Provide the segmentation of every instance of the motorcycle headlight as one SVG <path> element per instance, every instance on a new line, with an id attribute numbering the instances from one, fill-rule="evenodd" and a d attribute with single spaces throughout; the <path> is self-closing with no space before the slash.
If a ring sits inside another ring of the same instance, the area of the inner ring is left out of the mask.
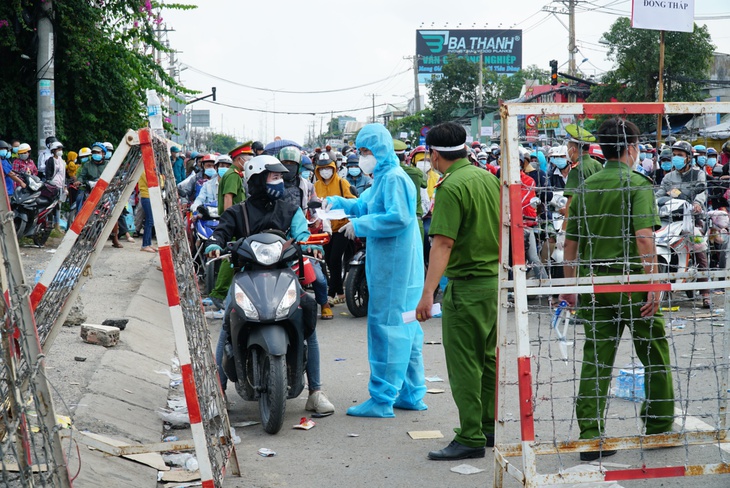
<path id="1" fill-rule="evenodd" d="M 255 307 L 249 298 L 246 294 L 240 287 L 237 283 L 234 286 L 234 294 L 236 302 L 239 306 L 243 310 L 246 317 L 250 319 L 257 320 L 259 319 L 259 314 Z"/>
<path id="2" fill-rule="evenodd" d="M 297 284 L 295 280 L 292 280 L 286 292 L 277 307 L 276 312 L 276 320 L 280 320 L 285 319 L 288 315 L 290 308 L 296 303 L 297 293 Z"/>
<path id="3" fill-rule="evenodd" d="M 251 248 L 255 256 L 257 261 L 264 265 L 272 265 L 279 261 L 282 252 L 283 246 L 281 242 L 275 242 L 271 244 L 265 244 L 254 240 L 251 244 Z"/>

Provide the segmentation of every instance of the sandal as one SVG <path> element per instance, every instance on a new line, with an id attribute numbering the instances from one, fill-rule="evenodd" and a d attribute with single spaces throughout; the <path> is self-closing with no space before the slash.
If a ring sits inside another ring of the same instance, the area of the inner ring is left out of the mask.
<path id="1" fill-rule="evenodd" d="M 156 253 L 156 252 L 152 247 L 148 246 L 146 247 L 142 247 L 140 250 L 140 251 L 152 253 Z"/>

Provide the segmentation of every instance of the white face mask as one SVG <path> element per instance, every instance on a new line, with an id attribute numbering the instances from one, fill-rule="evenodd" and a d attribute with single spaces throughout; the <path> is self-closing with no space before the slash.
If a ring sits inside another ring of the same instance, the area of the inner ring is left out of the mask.
<path id="1" fill-rule="evenodd" d="M 431 168 L 430 162 L 425 160 L 420 161 L 416 163 L 417 168 L 421 170 L 424 174 L 425 175 Z"/>
<path id="2" fill-rule="evenodd" d="M 55 157 L 60 158 L 62 157 L 63 152 L 62 150 L 58 150 L 54 153 L 55 155 Z"/>
<path id="3" fill-rule="evenodd" d="M 334 172 L 332 168 L 325 168 L 327 169 L 322 169 L 318 172 L 322 178 L 326 180 L 330 179 L 333 175 Z"/>
<path id="4" fill-rule="evenodd" d="M 372 174 L 377 163 L 375 156 L 371 155 L 360 156 L 359 165 L 363 172 L 367 174 Z"/>

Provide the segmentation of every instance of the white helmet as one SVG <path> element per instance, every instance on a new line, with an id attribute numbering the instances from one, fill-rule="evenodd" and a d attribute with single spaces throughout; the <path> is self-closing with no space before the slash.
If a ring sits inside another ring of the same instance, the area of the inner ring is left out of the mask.
<path id="1" fill-rule="evenodd" d="M 248 184 L 249 179 L 254 175 L 262 173 L 267 170 L 274 172 L 287 173 L 288 171 L 286 168 L 276 157 L 268 155 L 260 155 L 252 158 L 244 164 L 244 172 L 245 180 Z"/>
<path id="2" fill-rule="evenodd" d="M 232 160 L 230 156 L 226 154 L 223 154 L 219 156 L 218 157 L 215 164 L 224 163 L 231 165 L 232 165 Z"/>
<path id="3" fill-rule="evenodd" d="M 49 149 L 51 151 L 53 151 L 60 148 L 62 149 L 63 147 L 62 143 L 58 141 L 55 141 L 51 143 Z"/>
<path id="4" fill-rule="evenodd" d="M 103 144 L 104 146 L 107 150 L 109 152 L 114 150 L 114 146 L 109 142 L 104 142 Z"/>
<path id="5" fill-rule="evenodd" d="M 556 146 L 551 148 L 548 155 L 551 157 L 567 157 L 567 146 L 563 145 L 559 146 Z"/>
<path id="6" fill-rule="evenodd" d="M 519 158 L 521 161 L 525 161 L 525 160 L 529 161 L 531 152 L 523 146 L 519 146 L 518 151 L 519 149 Z"/>

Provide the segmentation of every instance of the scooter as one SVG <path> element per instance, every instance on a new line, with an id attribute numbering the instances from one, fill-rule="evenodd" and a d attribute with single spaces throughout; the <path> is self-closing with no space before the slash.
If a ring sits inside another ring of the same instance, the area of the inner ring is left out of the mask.
<path id="1" fill-rule="evenodd" d="M 219 223 L 218 217 L 217 202 L 199 206 L 197 210 L 199 218 L 195 219 L 192 231 L 194 237 L 192 249 L 193 251 L 193 262 L 194 268 L 199 279 L 203 281 L 205 294 L 209 294 L 215 286 L 217 274 L 220 264 L 216 262 L 209 262 L 204 251 L 207 244 L 207 240 L 212 236 Z"/>
<path id="2" fill-rule="evenodd" d="M 230 342 L 226 344 L 222 365 L 227 376 L 235 385 L 238 393 L 245 401 L 259 401 L 261 423 L 267 433 L 276 434 L 283 425 L 287 399 L 298 397 L 303 390 L 307 358 L 306 337 L 316 324 L 316 303 L 312 309 L 313 314 L 306 315 L 301 305 L 303 299 L 300 281 L 307 283 L 316 280 L 314 271 L 302 254 L 298 244 L 321 244 L 323 236 L 313 234 L 306 243 L 293 243 L 284 239 L 283 232 L 267 231 L 228 244 L 228 256 L 237 270 L 232 285 L 232 302 L 223 323 L 230 333 Z M 296 262 L 300 273 L 292 269 L 291 262 Z"/>
<path id="3" fill-rule="evenodd" d="M 660 273 L 686 273 L 693 267 L 691 255 L 695 231 L 692 215 L 692 205 L 684 200 L 667 197 L 661 197 L 656 201 L 659 208 L 659 215 L 662 227 L 654 233 Z M 687 298 L 694 298 L 694 290 L 686 290 Z M 681 278 L 674 281 L 681 283 L 691 280 L 688 278 Z"/>
<path id="4" fill-rule="evenodd" d="M 344 285 L 347 308 L 354 317 L 362 317 L 367 315 L 369 298 L 369 294 L 367 282 L 365 266 L 366 252 L 365 239 L 360 239 L 361 247 L 354 255 L 349 262 L 349 269 L 346 276 Z"/>
<path id="5" fill-rule="evenodd" d="M 44 183 L 35 175 L 21 174 L 20 176 L 26 184 L 26 188 L 17 188 L 10 199 L 11 207 L 14 213 L 14 224 L 18 239 L 25 237 L 31 237 L 35 245 L 39 247 L 44 246 L 55 224 L 52 217 L 59 202 L 58 196 L 51 198 L 44 196 L 42 191 Z"/>

